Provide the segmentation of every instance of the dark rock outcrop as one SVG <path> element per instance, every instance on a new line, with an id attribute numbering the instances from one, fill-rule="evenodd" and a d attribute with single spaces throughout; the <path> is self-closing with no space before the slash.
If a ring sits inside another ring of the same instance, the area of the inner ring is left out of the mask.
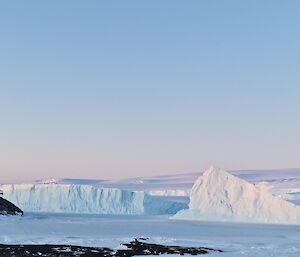
<path id="1" fill-rule="evenodd" d="M 191 247 L 171 246 L 156 244 L 151 244 L 144 242 L 135 239 L 135 240 L 123 245 L 127 247 L 127 249 L 115 249 L 95 247 L 89 247 L 65 245 L 4 245 L 0 244 L 0 251 L 1 257 L 9 257 L 13 256 L 18 257 L 32 257 L 36 256 L 55 257 L 123 257 L 146 256 L 168 254 L 173 255 L 173 254 L 182 255 L 200 255 L 215 252 L 222 252 L 222 250 L 218 250 L 210 248 L 200 247 Z"/>
<path id="2" fill-rule="evenodd" d="M 1 197 L 0 198 L 0 215 L 23 215 L 23 211 L 12 203 L 5 199 Z"/>

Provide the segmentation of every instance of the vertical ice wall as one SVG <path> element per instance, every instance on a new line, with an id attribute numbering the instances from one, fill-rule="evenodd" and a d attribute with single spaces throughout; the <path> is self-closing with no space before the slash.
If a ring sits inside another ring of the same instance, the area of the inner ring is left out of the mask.
<path id="1" fill-rule="evenodd" d="M 178 203 L 161 197 L 148 195 L 141 191 L 132 192 L 113 188 L 101 188 L 88 185 L 49 184 L 13 184 L 11 185 L 5 185 L 1 187 L 4 193 L 5 198 L 19 206 L 25 211 L 36 212 L 92 213 L 97 214 L 173 214 L 182 209 L 186 208 L 186 204 Z"/>
<path id="2" fill-rule="evenodd" d="M 86 185 L 58 185 L 54 184 L 44 185 L 39 185 L 30 184 L 26 185 L 6 185 L 2 187 L 4 194 L 7 199 L 21 207 L 24 211 L 55 212 L 80 213 L 123 214 L 140 214 L 144 213 L 144 209 L 143 202 L 144 196 L 143 192 L 132 192 L 109 188 L 99 188 Z"/>

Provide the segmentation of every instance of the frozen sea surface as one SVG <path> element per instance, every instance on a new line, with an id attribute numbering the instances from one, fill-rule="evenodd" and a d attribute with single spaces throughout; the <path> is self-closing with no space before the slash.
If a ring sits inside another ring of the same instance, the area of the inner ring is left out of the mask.
<path id="1" fill-rule="evenodd" d="M 91 215 L 32 213 L 28 213 L 23 217 L 0 217 L 0 243 L 7 244 L 43 244 L 47 243 L 60 244 L 71 244 L 89 246 L 105 246 L 117 248 L 121 242 L 127 242 L 135 237 L 149 237 L 151 242 L 173 245 L 192 246 L 202 246 L 223 249 L 225 253 L 213 253 L 208 256 L 223 256 L 227 257 L 248 256 L 266 257 L 271 256 L 281 257 L 300 256 L 300 226 L 265 225 L 249 224 L 205 222 L 192 221 L 170 220 L 168 216 L 132 216 L 124 215 L 120 216 L 98 215 Z"/>

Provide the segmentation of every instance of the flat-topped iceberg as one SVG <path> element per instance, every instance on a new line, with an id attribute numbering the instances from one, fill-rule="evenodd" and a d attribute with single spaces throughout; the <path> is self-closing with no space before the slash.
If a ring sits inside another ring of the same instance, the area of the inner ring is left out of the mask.
<path id="1" fill-rule="evenodd" d="M 180 210 L 187 207 L 185 204 L 167 199 L 162 197 L 149 195 L 141 191 L 129 191 L 113 188 L 102 188 L 94 186 L 86 185 L 58 184 L 11 184 L 7 185 L 2 185 L 3 193 L 6 199 L 21 207 L 26 212 L 44 212 L 67 213 L 81 213 L 106 214 L 174 214 Z"/>
<path id="2" fill-rule="evenodd" d="M 293 204 L 271 194 L 266 191 L 256 187 L 252 184 L 232 175 L 225 171 L 214 167 L 211 167 L 198 178 L 191 191 L 190 198 L 189 209 L 180 211 L 172 218 L 176 219 L 197 220 L 222 221 L 256 223 L 298 224 L 300 224 L 300 207 Z"/>

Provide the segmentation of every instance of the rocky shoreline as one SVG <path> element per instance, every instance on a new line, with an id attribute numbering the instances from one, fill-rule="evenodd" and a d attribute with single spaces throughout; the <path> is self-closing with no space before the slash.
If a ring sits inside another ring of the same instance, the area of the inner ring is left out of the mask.
<path id="1" fill-rule="evenodd" d="M 65 245 L 0 245 L 0 253 L 1 257 L 31 257 L 35 256 L 68 257 L 74 256 L 97 257 L 122 257 L 143 256 L 167 254 L 176 254 L 183 255 L 187 254 L 192 255 L 197 255 L 206 254 L 212 252 L 222 252 L 222 250 L 215 249 L 202 247 L 192 247 L 172 246 L 156 244 L 146 243 L 144 238 L 139 238 L 127 243 L 121 244 L 127 248 L 123 249 L 115 249 L 96 247 L 88 247 Z"/>

